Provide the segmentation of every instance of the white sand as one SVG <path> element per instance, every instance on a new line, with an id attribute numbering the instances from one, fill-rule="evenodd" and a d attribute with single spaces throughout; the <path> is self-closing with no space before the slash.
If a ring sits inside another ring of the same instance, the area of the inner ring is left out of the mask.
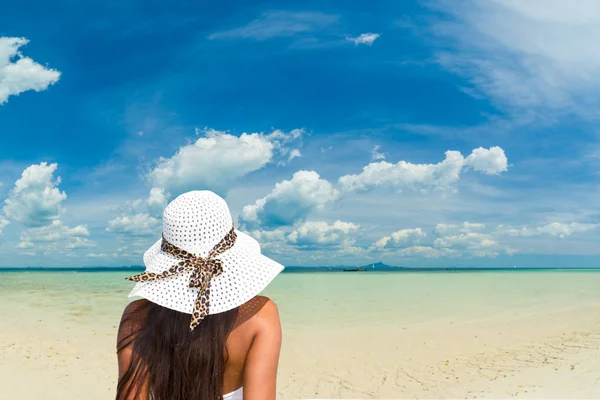
<path id="1" fill-rule="evenodd" d="M 366 329 L 297 333 L 284 330 L 285 339 L 281 360 L 278 386 L 280 399 L 337 398 L 437 398 L 475 398 L 600 399 L 600 303 L 587 303 L 573 308 L 524 314 L 495 315 L 487 319 L 401 326 L 395 325 L 371 333 Z M 0 399 L 25 399 L 114 399 L 116 367 L 114 351 L 115 325 L 104 320 L 96 326 L 79 322 L 75 319 L 60 322 L 47 315 L 40 315 L 38 320 L 0 313 L 0 375 L 4 384 Z"/>

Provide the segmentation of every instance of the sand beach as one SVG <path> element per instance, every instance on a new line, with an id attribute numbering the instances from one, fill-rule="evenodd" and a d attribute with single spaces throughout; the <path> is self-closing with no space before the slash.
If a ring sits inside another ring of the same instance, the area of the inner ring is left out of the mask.
<path id="1" fill-rule="evenodd" d="M 278 384 L 278 399 L 510 399 L 600 399 L 600 290 L 600 272 L 517 272 L 513 273 L 434 273 L 354 274 L 332 273 L 308 274 L 281 274 L 266 293 L 278 303 L 282 317 L 284 336 Z M 0 274 L 2 301 L 0 307 L 0 375 L 5 383 L 0 399 L 113 399 L 116 384 L 115 333 L 122 308 L 126 303 L 130 284 L 122 279 L 123 273 L 5 272 Z"/>

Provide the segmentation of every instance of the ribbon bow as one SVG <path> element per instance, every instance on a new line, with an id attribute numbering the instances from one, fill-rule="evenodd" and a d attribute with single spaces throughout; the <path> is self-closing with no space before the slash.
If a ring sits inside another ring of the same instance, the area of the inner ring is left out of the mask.
<path id="1" fill-rule="evenodd" d="M 128 277 L 125 279 L 136 282 L 147 282 L 170 277 L 187 272 L 191 272 L 188 286 L 191 288 L 198 288 L 199 292 L 194 305 L 190 326 L 192 331 L 209 312 L 209 308 L 210 286 L 212 278 L 219 276 L 223 271 L 223 263 L 221 260 L 212 258 L 231 248 L 234 244 L 237 236 L 233 227 L 224 238 L 216 245 L 211 249 L 206 258 L 196 256 L 168 242 L 163 235 L 161 246 L 161 250 L 165 253 L 169 254 L 181 260 L 181 261 L 160 273 L 145 272 L 140 274 Z"/>

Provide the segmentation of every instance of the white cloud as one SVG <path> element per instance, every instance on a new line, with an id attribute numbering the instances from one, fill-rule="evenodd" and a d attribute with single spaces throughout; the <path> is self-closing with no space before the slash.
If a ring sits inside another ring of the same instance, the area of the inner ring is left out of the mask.
<path id="1" fill-rule="evenodd" d="M 27 249 L 35 247 L 33 243 L 32 242 L 22 241 L 18 243 L 17 247 L 23 249 Z"/>
<path id="2" fill-rule="evenodd" d="M 298 252 L 298 250 L 288 245 L 287 240 L 287 235 L 289 231 L 289 227 L 281 227 L 271 230 L 261 230 L 259 229 L 249 232 L 250 236 L 256 239 L 259 243 L 261 248 L 261 252 L 265 252 L 275 254 L 286 254 Z"/>
<path id="3" fill-rule="evenodd" d="M 282 242 L 286 240 L 286 228 L 277 228 L 272 230 L 255 230 L 249 233 L 251 237 L 253 237 L 261 243 L 268 243 L 272 242 L 283 241 Z"/>
<path id="4" fill-rule="evenodd" d="M 285 180 L 276 184 L 274 189 L 266 196 L 257 200 L 254 205 L 248 205 L 244 207 L 240 216 L 241 223 L 251 226 L 263 226 L 272 227 L 292 224 L 296 221 L 304 218 L 314 210 L 320 210 L 327 204 L 337 199 L 339 193 L 330 182 L 321 178 L 315 171 L 297 171 L 290 180 Z"/>
<path id="5" fill-rule="evenodd" d="M 381 146 L 379 145 L 375 145 L 371 151 L 372 160 L 384 160 L 386 155 L 381 152 L 380 151 Z"/>
<path id="6" fill-rule="evenodd" d="M 163 212 L 168 202 L 164 190 L 160 188 L 151 188 L 148 199 L 140 199 L 126 202 L 119 216 L 109 221 L 106 230 L 108 232 L 117 234 L 119 239 L 128 239 L 128 245 L 132 244 L 131 240 L 141 237 L 158 235 L 161 224 Z"/>
<path id="7" fill-rule="evenodd" d="M 121 210 L 123 215 L 127 215 L 142 214 L 146 213 L 155 218 L 162 218 L 162 214 L 168 202 L 167 196 L 162 188 L 151 188 L 148 198 L 137 199 L 132 201 L 127 201 Z"/>
<path id="8" fill-rule="evenodd" d="M 502 148 L 496 146 L 486 149 L 481 147 L 473 150 L 471 154 L 466 159 L 466 165 L 476 171 L 491 175 L 496 175 L 508 170 L 508 161 L 504 151 Z"/>
<path id="9" fill-rule="evenodd" d="M 258 240 L 263 250 L 269 254 L 275 254 L 292 260 L 294 256 L 309 260 L 330 260 L 335 257 L 344 256 L 368 256 L 367 250 L 355 245 L 355 239 L 360 227 L 356 224 L 339 220 L 332 223 L 321 221 L 307 221 L 298 223 L 292 226 L 284 226 L 269 230 L 262 230 L 258 229 L 250 232 L 251 236 Z"/>
<path id="10" fill-rule="evenodd" d="M 120 216 L 110 221 L 106 230 L 108 232 L 137 237 L 138 236 L 151 236 L 160 234 L 161 221 L 146 213 L 138 214 L 130 216 L 126 215 Z"/>
<path id="11" fill-rule="evenodd" d="M 298 149 L 294 149 L 290 151 L 289 156 L 287 161 L 288 163 L 294 159 L 294 158 L 301 157 L 301 154 L 299 150 Z"/>
<path id="12" fill-rule="evenodd" d="M 338 221 L 331 224 L 321 221 L 306 221 L 295 228 L 287 237 L 289 242 L 301 247 L 310 247 L 337 246 L 350 247 L 355 241 L 351 236 L 359 230 L 359 225 L 348 222 Z"/>
<path id="13" fill-rule="evenodd" d="M 23 171 L 21 178 L 17 180 L 14 187 L 9 194 L 4 206 L 3 211 L 8 218 L 21 222 L 27 226 L 32 227 L 37 227 L 50 224 L 59 219 L 61 208 L 61 204 L 67 197 L 66 193 L 60 191 L 58 187 L 60 183 L 60 177 L 54 178 L 54 173 L 58 167 L 56 163 L 48 165 L 45 161 L 42 163 L 30 166 Z"/>
<path id="14" fill-rule="evenodd" d="M 571 2 L 560 0 L 506 0 L 484 1 L 471 0 L 462 2 L 436 1 L 437 7 L 452 17 L 442 19 L 432 27 L 435 34 L 444 38 L 444 51 L 438 52 L 438 60 L 444 67 L 468 79 L 472 87 L 467 91 L 476 96 L 483 95 L 502 108 L 519 113 L 523 110 L 544 112 L 550 116 L 560 113 L 574 112 L 580 115 L 597 117 L 597 93 L 600 88 L 600 76 L 596 73 L 600 67 L 600 56 L 596 50 L 600 35 L 600 3 L 594 0 Z"/>
<path id="15" fill-rule="evenodd" d="M 486 232 L 486 226 L 481 223 L 464 222 L 461 224 L 449 224 L 441 223 L 436 225 L 434 232 L 439 237 L 434 240 L 433 247 L 440 249 L 453 249 L 471 256 L 480 257 L 495 257 L 502 253 L 513 254 L 516 250 L 499 242 L 499 238 L 495 232 Z"/>
<path id="16" fill-rule="evenodd" d="M 91 235 L 86 225 L 79 225 L 72 228 L 63 224 L 60 218 L 62 211 L 62 203 L 68 196 L 57 187 L 61 182 L 60 177 L 54 178 L 54 174 L 58 167 L 56 163 L 49 165 L 45 162 L 27 167 L 9 193 L 3 209 L 4 214 L 9 218 L 22 223 L 28 228 L 21 232 L 17 248 L 24 249 L 32 249 L 36 252 L 42 252 L 46 256 L 74 256 L 73 249 L 94 247 L 95 243 L 86 238 Z M 0 217 L 0 228 L 9 222 Z M 33 252 L 29 251 L 21 254 L 29 254 Z"/>
<path id="17" fill-rule="evenodd" d="M 458 151 L 447 151 L 445 160 L 436 164 L 415 164 L 403 161 L 393 164 L 386 161 L 374 162 L 364 167 L 362 173 L 355 175 L 346 175 L 339 178 L 338 182 L 345 191 L 363 191 L 372 189 L 376 187 L 391 187 L 399 189 L 424 189 L 429 187 L 446 188 L 458 181 L 464 164 L 464 157 Z"/>
<path id="18" fill-rule="evenodd" d="M 85 238 L 77 237 L 76 236 L 73 240 L 68 242 L 65 246 L 65 248 L 69 249 L 88 248 L 95 247 L 95 243 L 94 243 L 89 240 Z"/>
<path id="19" fill-rule="evenodd" d="M 107 253 L 90 253 L 85 257 L 94 258 L 114 258 L 120 256 L 116 253 L 109 254 Z"/>
<path id="20" fill-rule="evenodd" d="M 418 243 L 422 238 L 426 237 L 426 233 L 420 228 L 413 229 L 405 229 L 394 232 L 389 236 L 385 236 L 380 239 L 374 243 L 373 247 L 380 250 L 386 248 L 395 248 L 409 246 L 407 245 Z"/>
<path id="21" fill-rule="evenodd" d="M 442 236 L 455 235 L 461 233 L 469 233 L 475 231 L 479 231 L 485 229 L 485 225 L 481 223 L 472 223 L 467 221 L 460 224 L 454 224 L 438 223 L 433 231 L 438 235 Z"/>
<path id="22" fill-rule="evenodd" d="M 459 257 L 463 254 L 461 252 L 456 250 L 444 248 L 436 248 L 428 246 L 412 246 L 396 251 L 394 254 L 401 257 L 418 258 L 429 258 L 452 257 Z"/>
<path id="23" fill-rule="evenodd" d="M 489 149 L 480 148 L 475 150 L 465 159 L 459 151 L 446 151 L 444 160 L 436 164 L 415 164 L 403 161 L 393 164 L 386 161 L 373 162 L 364 167 L 361 174 L 341 176 L 338 181 L 344 191 L 364 191 L 373 189 L 377 187 L 388 187 L 400 190 L 426 190 L 432 188 L 443 190 L 449 190 L 458 181 L 463 170 L 469 168 L 488 174 L 498 174 L 506 170 L 507 161 L 503 150 L 497 146 Z"/>
<path id="24" fill-rule="evenodd" d="M 223 194 L 236 182 L 241 178 L 252 172 L 262 169 L 267 163 L 271 162 L 276 154 L 284 156 L 289 154 L 291 150 L 286 145 L 291 142 L 296 141 L 301 137 L 303 130 L 296 129 L 288 133 L 276 130 L 269 134 L 257 133 L 248 134 L 244 133 L 238 137 L 224 132 L 213 130 L 202 130 L 205 136 L 198 139 L 193 143 L 181 147 L 176 154 L 169 158 L 160 158 L 156 166 L 147 176 L 149 182 L 154 187 L 163 189 L 172 198 L 182 193 L 190 190 L 207 189 Z"/>
<path id="25" fill-rule="evenodd" d="M 311 33 L 324 28 L 333 24 L 338 20 L 338 16 L 323 13 L 313 12 L 270 11 L 264 13 L 257 19 L 244 26 L 216 33 L 210 35 L 208 39 L 252 39 L 261 41 L 276 37 L 290 37 L 301 34 Z"/>
<path id="26" fill-rule="evenodd" d="M 161 218 L 164 210 L 167 205 L 167 198 L 165 194 L 163 189 L 157 188 L 152 188 L 150 192 L 149 197 L 147 201 L 148 211 L 150 215 L 156 218 Z"/>
<path id="27" fill-rule="evenodd" d="M 464 222 L 460 224 L 451 224 L 441 223 L 437 224 L 434 230 L 436 237 L 431 245 L 418 245 L 427 235 L 421 228 L 400 230 L 380 239 L 371 246 L 371 252 L 384 251 L 387 256 L 393 255 L 401 257 L 422 257 L 426 258 L 472 256 L 477 257 L 495 257 L 501 254 L 513 254 L 516 250 L 500 243 L 495 233 L 485 232 L 486 226 L 480 223 Z"/>
<path id="28" fill-rule="evenodd" d="M 30 58 L 23 56 L 18 50 L 29 42 L 26 38 L 6 37 L 0 37 L 0 105 L 6 102 L 10 96 L 17 95 L 26 91 L 33 90 L 38 92 L 45 90 L 52 84 L 56 83 L 59 80 L 61 73 L 55 70 L 47 68 L 35 62 Z"/>
<path id="29" fill-rule="evenodd" d="M 473 232 L 450 236 L 446 236 L 435 239 L 434 243 L 434 247 L 440 249 L 446 248 L 449 249 L 461 249 L 466 251 L 473 256 L 484 257 L 488 256 L 493 257 L 497 256 L 503 249 L 497 241 L 493 239 L 490 234 Z"/>
<path id="30" fill-rule="evenodd" d="M 23 249 L 35 249 L 41 251 L 61 251 L 65 249 L 73 249 L 94 247 L 95 243 L 86 238 L 91 235 L 85 225 L 79 225 L 72 228 L 65 225 L 59 220 L 55 220 L 49 225 L 27 229 L 20 233 L 20 242 L 17 247 Z"/>
<path id="31" fill-rule="evenodd" d="M 364 33 L 355 38 L 349 37 L 348 36 L 347 40 L 351 41 L 356 45 L 363 44 L 369 46 L 373 44 L 376 39 L 380 37 L 380 34 L 374 33 Z"/>
<path id="32" fill-rule="evenodd" d="M 68 238 L 79 238 L 86 237 L 90 235 L 89 231 L 85 225 L 80 225 L 73 228 L 63 225 L 61 221 L 55 220 L 49 225 L 34 228 L 30 228 L 22 232 L 20 236 L 21 241 L 26 242 L 52 242 L 62 240 Z"/>
<path id="33" fill-rule="evenodd" d="M 8 225 L 10 224 L 10 221 L 2 217 L 0 217 L 0 234 L 1 234 L 3 229 Z"/>
<path id="34" fill-rule="evenodd" d="M 575 233 L 584 232 L 594 230 L 599 228 L 600 224 L 572 223 L 564 223 L 554 222 L 545 225 L 534 227 L 508 228 L 510 227 L 498 226 L 496 232 L 498 235 L 519 236 L 527 237 L 528 236 L 547 235 L 559 237 L 562 239 Z"/>

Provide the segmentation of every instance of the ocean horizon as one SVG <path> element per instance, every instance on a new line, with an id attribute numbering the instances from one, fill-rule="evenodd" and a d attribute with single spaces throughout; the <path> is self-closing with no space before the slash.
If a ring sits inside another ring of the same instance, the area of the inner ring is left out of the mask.
<path id="1" fill-rule="evenodd" d="M 499 272 L 550 271 L 600 271 L 600 266 L 596 267 L 497 267 L 421 267 L 391 266 L 387 265 L 371 268 L 368 265 L 364 266 L 286 266 L 282 273 L 323 272 L 367 272 L 371 273 L 376 272 L 444 272 Z M 17 267 L 6 267 L 0 266 L 0 272 L 38 271 L 42 272 L 46 271 L 51 272 L 108 272 L 131 271 L 142 271 L 146 268 L 141 265 L 119 267 L 109 266 L 56 267 L 39 267 L 35 266 Z"/>

